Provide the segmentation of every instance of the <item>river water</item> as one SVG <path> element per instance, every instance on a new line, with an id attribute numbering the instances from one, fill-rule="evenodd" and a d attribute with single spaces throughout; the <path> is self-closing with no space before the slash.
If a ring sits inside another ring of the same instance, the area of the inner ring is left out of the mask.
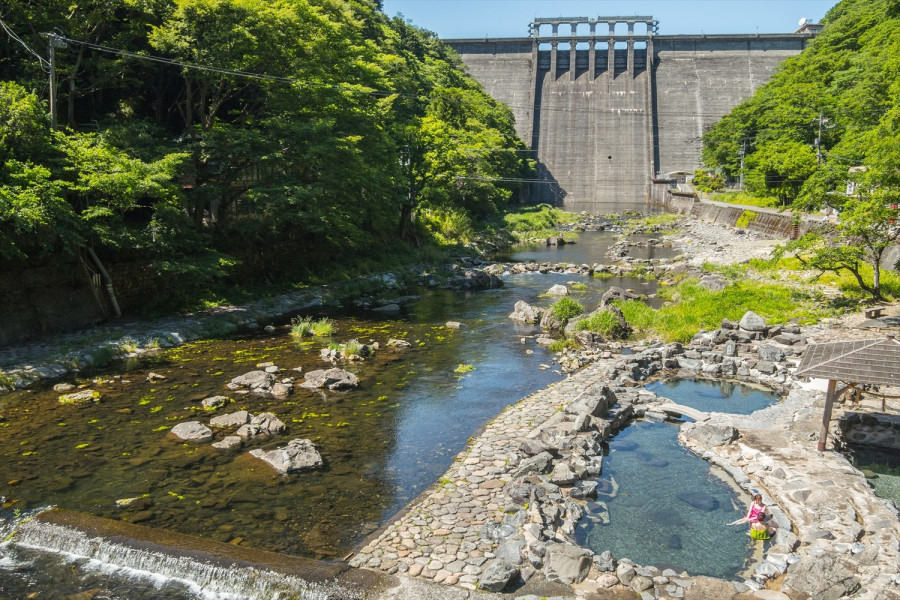
<path id="1" fill-rule="evenodd" d="M 417 289 L 421 297 L 393 316 L 348 310 L 316 314 L 334 319 L 337 328 L 331 338 L 295 340 L 285 326 L 270 334 L 257 333 L 187 344 L 140 361 L 126 361 L 71 381 L 101 392 L 101 402 L 81 406 L 61 405 L 52 388 L 34 388 L 0 397 L 0 496 L 5 497 L 3 516 L 50 505 L 234 544 L 315 558 L 338 559 L 438 479 L 481 426 L 509 404 L 561 378 L 549 354 L 529 337 L 538 331 L 507 319 L 518 299 L 546 307 L 553 301 L 542 293 L 557 283 L 569 285 L 574 297 L 590 311 L 611 285 L 655 293 L 655 283 L 629 278 L 595 279 L 574 275 L 530 273 L 507 277 L 503 288 L 469 293 Z M 323 346 L 352 339 L 379 342 L 383 348 L 362 362 L 339 365 L 360 377 L 360 388 L 345 393 L 297 389 L 287 400 L 235 395 L 224 384 L 265 361 L 276 364 L 288 375 L 329 366 L 318 357 Z M 206 423 L 211 416 L 241 409 L 273 412 L 289 427 L 286 433 L 267 440 L 253 440 L 237 453 L 181 443 L 166 434 L 175 423 L 194 419 Z M 284 478 L 245 453 L 252 448 L 273 448 L 299 437 L 312 439 L 325 461 L 325 469 Z M 525 248 L 515 259 L 557 262 L 604 262 L 601 249 L 609 246 L 611 234 L 583 234 L 578 244 L 557 249 Z M 8 547 L 0 550 L 0 597 L 34 587 L 48 571 L 34 566 L 22 569 Z M 223 393 L 233 400 L 217 412 L 203 411 L 200 400 Z M 407 339 L 412 347 L 395 351 L 384 346 L 389 338 Z M 75 584 L 60 576 L 61 594 Z M 463 325 L 459 330 L 444 326 L 450 319 Z M 148 382 L 151 371 L 165 378 Z M 126 507 L 116 501 L 134 498 Z"/>

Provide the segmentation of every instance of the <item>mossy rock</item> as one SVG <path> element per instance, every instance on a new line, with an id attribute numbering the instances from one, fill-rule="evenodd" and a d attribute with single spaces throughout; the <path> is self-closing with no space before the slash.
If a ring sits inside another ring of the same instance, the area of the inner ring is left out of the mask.
<path id="1" fill-rule="evenodd" d="M 87 389 L 81 391 L 68 394 L 64 394 L 59 397 L 59 403 L 64 405 L 77 404 L 82 404 L 90 402 L 99 402 L 101 398 L 101 395 L 98 391 Z"/>

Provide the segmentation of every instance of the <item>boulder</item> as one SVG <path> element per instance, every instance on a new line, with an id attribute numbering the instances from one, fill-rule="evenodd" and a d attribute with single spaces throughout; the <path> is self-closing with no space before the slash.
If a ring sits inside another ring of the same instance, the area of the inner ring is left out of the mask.
<path id="1" fill-rule="evenodd" d="M 169 434 L 183 441 L 196 442 L 205 442 L 211 440 L 213 436 L 212 430 L 199 422 L 194 421 L 183 422 L 176 425 L 170 430 Z"/>
<path id="2" fill-rule="evenodd" d="M 342 369 L 334 368 L 324 370 L 316 370 L 306 373 L 304 382 L 300 384 L 301 387 L 313 389 L 325 387 L 331 390 L 340 390 L 354 388 L 358 386 L 358 378 L 353 374 Z"/>
<path id="3" fill-rule="evenodd" d="M 499 559 L 494 559 L 486 565 L 484 571 L 478 584 L 478 589 L 489 592 L 500 592 L 515 578 L 519 575 L 519 569 L 513 565 Z"/>
<path id="4" fill-rule="evenodd" d="M 525 545 L 525 541 L 520 540 L 516 541 L 508 541 L 502 544 L 495 549 L 494 552 L 496 558 L 511 565 L 520 565 L 522 562 L 521 552 Z"/>
<path id="5" fill-rule="evenodd" d="M 592 562 L 593 553 L 587 549 L 566 544 L 549 544 L 547 548 L 547 555 L 545 559 L 545 575 L 548 580 L 570 585 L 583 581 L 588 575 Z"/>
<path id="6" fill-rule="evenodd" d="M 614 393 L 608 385 L 604 385 L 597 388 L 593 387 L 588 390 L 578 398 L 565 407 L 565 412 L 569 414 L 587 414 L 594 417 L 604 418 L 607 416 L 609 409 L 617 403 L 618 399 Z"/>
<path id="7" fill-rule="evenodd" d="M 247 423 L 251 416 L 249 412 L 245 410 L 241 410 L 234 413 L 216 416 L 211 419 L 209 425 L 215 427 L 236 427 Z"/>
<path id="8" fill-rule="evenodd" d="M 230 382 L 228 387 L 232 389 L 236 389 L 240 387 L 247 388 L 252 392 L 257 393 L 266 394 L 270 393 L 272 387 L 276 381 L 275 375 L 261 370 L 255 370 L 234 378 Z"/>
<path id="9" fill-rule="evenodd" d="M 564 285 L 560 284 L 556 284 L 550 288 L 545 292 L 547 295 L 554 296 L 568 296 L 569 292 L 568 288 Z"/>
<path id="10" fill-rule="evenodd" d="M 540 327 L 545 330 L 549 330 L 554 331 L 562 329 L 565 326 L 566 322 L 556 317 L 551 310 L 544 312 L 540 321 Z"/>
<path id="11" fill-rule="evenodd" d="M 73 384 L 69 383 L 59 383 L 53 386 L 53 390 L 58 393 L 66 393 L 72 391 L 77 387 Z"/>
<path id="12" fill-rule="evenodd" d="M 753 332 L 764 332 L 766 329 L 766 324 L 764 319 L 752 311 L 747 311 L 738 323 L 741 330 Z"/>
<path id="13" fill-rule="evenodd" d="M 738 430 L 731 426 L 711 424 L 696 424 L 691 428 L 686 430 L 690 437 L 706 447 L 715 446 L 720 446 L 728 444 L 737 439 L 739 434 Z"/>
<path id="14" fill-rule="evenodd" d="M 757 353 L 760 360 L 775 363 L 785 360 L 785 354 L 783 350 L 776 346 L 767 344 L 759 347 Z"/>
<path id="15" fill-rule="evenodd" d="M 614 301 L 634 299 L 640 299 L 640 296 L 634 293 L 619 287 L 613 286 L 608 289 L 603 295 L 599 304 L 599 308 L 606 308 Z"/>
<path id="16" fill-rule="evenodd" d="M 535 324 L 540 322 L 544 314 L 544 310 L 530 305 L 526 302 L 520 299 L 514 306 L 514 310 L 509 316 L 510 319 L 527 324 Z"/>
<path id="17" fill-rule="evenodd" d="M 283 432 L 285 428 L 285 424 L 281 421 L 273 414 L 269 412 L 265 412 L 251 418 L 250 425 L 258 427 L 260 433 L 272 435 Z"/>
<path id="18" fill-rule="evenodd" d="M 536 455 L 526 459 L 520 463 L 519 467 L 513 475 L 513 479 L 523 477 L 533 473 L 546 473 L 550 470 L 553 458 L 551 454 L 545 450 Z"/>
<path id="19" fill-rule="evenodd" d="M 63 405 L 73 405 L 84 404 L 90 402 L 99 402 L 101 398 L 101 394 L 94 390 L 86 389 L 81 391 L 65 394 L 59 396 L 59 403 Z"/>
<path id="20" fill-rule="evenodd" d="M 860 587 L 860 582 L 847 562 L 839 557 L 831 554 L 824 554 L 820 556 L 806 555 L 790 568 L 783 582 L 793 590 L 808 594 L 817 600 L 836 600 L 852 594 Z"/>
<path id="21" fill-rule="evenodd" d="M 259 449 L 251 450 L 249 454 L 267 463 L 279 473 L 288 474 L 311 470 L 319 468 L 324 464 L 322 458 L 311 441 L 307 439 L 296 439 L 289 442 L 286 446 L 269 451 Z"/>
<path id="22" fill-rule="evenodd" d="M 259 426 L 253 425 L 248 423 L 240 426 L 234 434 L 244 440 L 253 439 L 261 433 Z"/>
<path id="23" fill-rule="evenodd" d="M 215 443 L 211 444 L 214 448 L 227 450 L 242 446 L 242 439 L 238 436 L 235 435 L 231 436 L 227 436 L 220 441 Z"/>
<path id="24" fill-rule="evenodd" d="M 214 410 L 220 407 L 225 405 L 229 400 L 229 398 L 225 396 L 214 396 L 203 399 L 201 403 L 204 409 L 209 410 Z"/>

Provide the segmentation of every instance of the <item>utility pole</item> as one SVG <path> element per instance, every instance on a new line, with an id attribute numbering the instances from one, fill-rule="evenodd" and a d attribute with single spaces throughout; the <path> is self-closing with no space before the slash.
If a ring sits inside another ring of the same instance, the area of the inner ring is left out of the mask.
<path id="1" fill-rule="evenodd" d="M 744 185 L 744 163 L 746 151 L 746 141 L 743 141 L 741 148 L 739 151 L 740 164 L 739 181 L 739 191 L 743 191 Z"/>
<path id="2" fill-rule="evenodd" d="M 45 34 L 48 38 L 48 47 L 50 59 L 49 64 L 50 107 L 51 129 L 53 130 L 57 129 L 57 114 L 58 108 L 56 66 L 56 49 L 67 47 L 66 42 L 54 33 L 50 32 Z"/>
<path id="3" fill-rule="evenodd" d="M 818 136 L 815 143 L 816 147 L 817 165 L 820 165 L 822 161 L 822 150 L 821 152 L 822 141 L 823 125 L 825 121 L 823 111 L 820 111 L 818 122 Z"/>

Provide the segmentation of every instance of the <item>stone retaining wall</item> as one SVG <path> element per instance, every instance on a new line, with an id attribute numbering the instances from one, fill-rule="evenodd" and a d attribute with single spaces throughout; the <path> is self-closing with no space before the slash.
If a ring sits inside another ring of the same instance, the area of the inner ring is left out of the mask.
<path id="1" fill-rule="evenodd" d="M 900 450 L 900 415 L 877 413 L 868 413 L 862 414 L 853 412 L 845 415 L 839 420 L 838 427 L 839 439 L 844 444 L 859 444 Z"/>

